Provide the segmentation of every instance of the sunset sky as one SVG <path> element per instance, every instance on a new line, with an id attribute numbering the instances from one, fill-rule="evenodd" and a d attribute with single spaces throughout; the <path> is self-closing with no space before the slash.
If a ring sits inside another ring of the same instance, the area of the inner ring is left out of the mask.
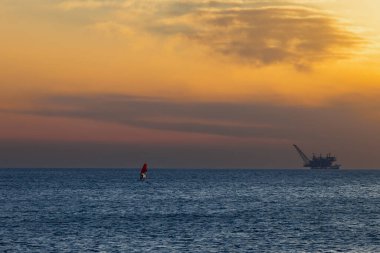
<path id="1" fill-rule="evenodd" d="M 139 167 L 144 161 L 153 167 L 198 168 L 296 168 L 301 166 L 301 161 L 291 144 L 296 143 L 308 154 L 330 152 L 336 155 L 343 168 L 380 168 L 380 27 L 379 2 L 374 0 L 228 0 L 224 1 L 178 0 L 0 0 L 0 167 Z"/>

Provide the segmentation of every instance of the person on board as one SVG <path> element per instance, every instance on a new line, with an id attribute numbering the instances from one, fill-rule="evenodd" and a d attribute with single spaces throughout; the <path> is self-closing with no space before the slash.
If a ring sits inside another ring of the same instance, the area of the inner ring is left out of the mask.
<path id="1" fill-rule="evenodd" d="M 147 175 L 146 176 L 148 168 L 147 167 L 147 163 L 144 163 L 144 164 L 140 172 L 140 181 L 141 181 L 145 180 Z"/>

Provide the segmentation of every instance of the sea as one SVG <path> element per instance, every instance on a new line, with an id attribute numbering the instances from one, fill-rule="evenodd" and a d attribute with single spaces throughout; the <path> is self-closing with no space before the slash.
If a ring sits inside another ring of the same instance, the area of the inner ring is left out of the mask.
<path id="1" fill-rule="evenodd" d="M 311 170 L 201 169 L 150 169 L 147 182 L 139 182 L 139 169 L 0 169 L 0 252 L 193 252 L 380 252 L 380 170 Z"/>

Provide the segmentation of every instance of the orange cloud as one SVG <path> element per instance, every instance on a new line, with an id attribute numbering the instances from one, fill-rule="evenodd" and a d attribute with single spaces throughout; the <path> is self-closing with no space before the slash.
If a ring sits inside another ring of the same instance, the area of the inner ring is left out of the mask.
<path id="1" fill-rule="evenodd" d="M 158 23 L 150 28 L 152 31 L 167 35 L 176 34 L 181 34 L 192 40 L 200 43 L 221 54 L 234 57 L 241 61 L 262 65 L 277 63 L 289 63 L 302 69 L 313 63 L 327 59 L 337 59 L 349 56 L 352 49 L 362 44 L 365 41 L 355 34 L 345 29 L 335 18 L 315 9 L 288 6 L 284 7 L 242 8 L 199 10 L 185 15 L 189 15 L 187 22 L 174 22 L 174 21 Z"/>
<path id="2" fill-rule="evenodd" d="M 314 63 L 329 59 L 340 59 L 350 56 L 352 51 L 364 43 L 364 39 L 351 31 L 334 16 L 326 12 L 310 6 L 316 1 L 302 1 L 290 0 L 283 2 L 274 0 L 270 1 L 205 1 L 201 0 L 185 1 L 152 1 L 148 0 L 132 1 L 103 0 L 99 1 L 89 0 L 84 1 L 68 0 L 60 3 L 60 8 L 67 10 L 78 9 L 92 11 L 100 8 L 103 12 L 92 12 L 102 19 L 97 21 L 95 27 L 107 32 L 118 31 L 122 33 L 128 31 L 127 36 L 137 36 L 132 31 L 170 38 L 177 35 L 208 48 L 212 51 L 234 59 L 238 62 L 244 62 L 256 65 L 266 65 L 280 63 L 290 64 L 301 69 L 307 68 Z M 105 15 L 108 11 L 111 15 Z"/>

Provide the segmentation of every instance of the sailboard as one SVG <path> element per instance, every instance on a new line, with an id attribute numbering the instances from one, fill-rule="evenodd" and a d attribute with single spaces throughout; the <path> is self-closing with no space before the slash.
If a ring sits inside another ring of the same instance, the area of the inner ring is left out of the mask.
<path id="1" fill-rule="evenodd" d="M 143 167 L 141 168 L 140 175 L 140 181 L 142 181 L 146 180 L 147 176 L 148 168 L 147 163 L 144 163 Z"/>

